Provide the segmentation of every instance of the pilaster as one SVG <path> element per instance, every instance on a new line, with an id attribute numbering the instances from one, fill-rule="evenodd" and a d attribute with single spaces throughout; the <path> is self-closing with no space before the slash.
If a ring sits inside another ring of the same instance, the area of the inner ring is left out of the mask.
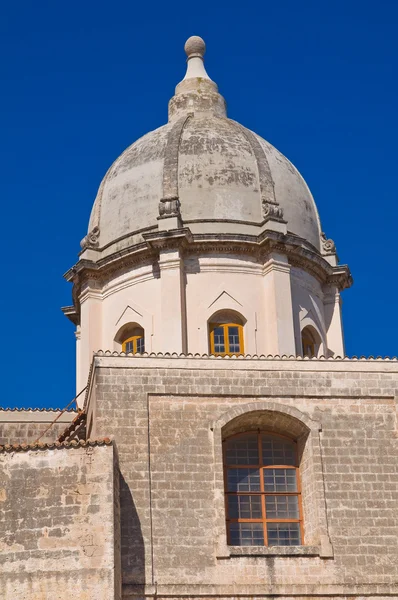
<path id="1" fill-rule="evenodd" d="M 264 300 L 266 308 L 265 317 L 266 324 L 265 331 L 265 344 L 268 354 L 279 355 L 296 355 L 294 332 L 292 299 L 290 275 L 290 266 L 286 256 L 276 253 L 270 254 L 268 262 L 264 266 L 263 274 L 264 280 L 264 289 L 265 295 Z"/>
<path id="2" fill-rule="evenodd" d="M 80 366 L 78 370 L 79 376 L 77 383 L 77 394 L 86 386 L 93 353 L 102 348 L 103 341 L 102 338 L 102 295 L 99 290 L 87 287 L 80 297 L 81 322 L 81 326 L 79 348 L 79 360 Z"/>
<path id="3" fill-rule="evenodd" d="M 340 294 L 337 286 L 326 286 L 324 290 L 324 306 L 325 322 L 327 334 L 327 344 L 329 356 L 340 356 L 344 358 L 345 354 L 341 305 L 342 303 Z"/>
<path id="4" fill-rule="evenodd" d="M 175 352 L 179 353 L 187 351 L 185 281 L 184 270 L 184 266 L 180 250 L 175 248 L 165 248 L 160 250 L 159 263 L 161 282 L 161 319 L 159 335 L 160 335 L 160 350 L 164 352 Z"/>

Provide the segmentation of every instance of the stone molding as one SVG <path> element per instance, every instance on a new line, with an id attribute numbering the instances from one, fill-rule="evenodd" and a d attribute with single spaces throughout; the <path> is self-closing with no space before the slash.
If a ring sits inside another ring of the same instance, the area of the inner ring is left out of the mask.
<path id="1" fill-rule="evenodd" d="M 298 409 L 289 405 L 273 401 L 264 401 L 260 402 L 252 402 L 235 407 L 227 411 L 213 423 L 212 430 L 222 429 L 222 427 L 237 417 L 241 416 L 250 412 L 259 411 L 267 411 L 278 412 L 289 415 L 304 424 L 309 431 L 314 431 L 318 432 L 322 430 L 322 426 L 321 423 L 310 418 L 308 414 L 304 413 Z"/>
<path id="2" fill-rule="evenodd" d="M 173 125 L 168 135 L 167 142 L 164 154 L 163 175 L 163 195 L 159 203 L 159 214 L 158 219 L 163 219 L 171 217 L 181 217 L 178 184 L 178 160 L 180 140 L 185 126 L 187 122 L 193 115 L 190 113 L 177 120 Z"/>
<path id="3" fill-rule="evenodd" d="M 188 226 L 168 231 L 153 231 L 142 234 L 145 241 L 96 261 L 83 258 L 65 274 L 65 278 L 74 284 L 73 294 L 75 309 L 68 307 L 64 312 L 74 323 L 78 323 L 79 303 L 77 299 L 86 281 L 95 281 L 101 287 L 122 273 L 144 264 L 158 264 L 160 249 L 179 249 L 184 257 L 214 254 L 232 254 L 236 256 L 251 256 L 264 265 L 269 259 L 269 255 L 274 252 L 286 255 L 289 265 L 302 269 L 314 277 L 323 285 L 332 285 L 341 290 L 351 286 L 352 278 L 347 265 L 333 266 L 305 241 L 294 235 L 267 230 L 257 236 L 240 234 L 192 234 Z"/>

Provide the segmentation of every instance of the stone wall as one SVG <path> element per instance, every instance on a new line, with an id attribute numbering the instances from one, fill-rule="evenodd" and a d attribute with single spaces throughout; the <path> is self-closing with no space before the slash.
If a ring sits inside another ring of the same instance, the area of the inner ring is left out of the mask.
<path id="1" fill-rule="evenodd" d="M 92 436 L 114 435 L 118 445 L 121 474 L 121 506 L 123 598 L 144 593 L 161 596 L 251 596 L 313 598 L 398 598 L 398 497 L 396 405 L 398 366 L 396 361 L 304 360 L 273 360 L 97 356 L 95 360 L 87 410 Z M 307 450 L 302 466 L 308 492 L 305 534 L 312 539 L 301 548 L 230 548 L 226 546 L 222 481 L 221 446 L 223 433 L 245 414 L 259 414 L 270 423 L 270 428 L 282 427 L 298 424 L 309 432 L 305 443 Z"/>
<path id="2" fill-rule="evenodd" d="M 7 444 L 33 443 L 37 438 L 43 434 L 60 413 L 60 410 L 16 409 L 10 409 L 4 410 L 0 409 L 0 446 Z M 56 440 L 72 421 L 76 417 L 77 413 L 73 411 L 65 411 L 60 417 L 42 437 L 40 442 L 51 442 Z"/>
<path id="3" fill-rule="evenodd" d="M 118 471 L 115 462 L 114 449 L 110 442 L 88 443 L 66 444 L 55 447 L 0 452 L 0 600 L 53 600 L 68 598 L 83 600 L 120 600 L 120 571 L 116 549 L 119 545 L 118 518 Z"/>

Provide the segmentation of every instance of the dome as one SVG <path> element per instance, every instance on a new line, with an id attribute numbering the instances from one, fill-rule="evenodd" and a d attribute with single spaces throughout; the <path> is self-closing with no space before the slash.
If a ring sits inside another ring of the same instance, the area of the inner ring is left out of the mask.
<path id="1" fill-rule="evenodd" d="M 203 68 L 204 41 L 194 37 L 192 42 L 187 41 L 188 66 L 187 75 L 178 86 L 169 106 L 169 123 L 145 135 L 126 149 L 110 168 L 100 186 L 91 215 L 88 233 L 83 244 L 115 250 L 140 242 L 144 233 L 162 227 L 161 218 L 178 215 L 180 226 L 188 227 L 193 234 L 237 233 L 258 235 L 269 217 L 286 224 L 288 232 L 301 238 L 319 251 L 321 244 L 320 222 L 313 198 L 305 182 L 295 167 L 277 150 L 262 138 L 226 116 L 224 100 Z"/>

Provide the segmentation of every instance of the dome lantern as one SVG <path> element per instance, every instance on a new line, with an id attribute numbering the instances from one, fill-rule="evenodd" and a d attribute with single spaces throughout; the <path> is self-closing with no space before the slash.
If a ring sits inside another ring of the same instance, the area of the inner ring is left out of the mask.
<path id="1" fill-rule="evenodd" d="M 216 115 L 222 117 L 226 117 L 226 104 L 224 99 L 218 92 L 218 86 L 210 78 L 206 71 L 204 64 L 204 56 L 206 48 L 204 40 L 198 36 L 192 36 L 187 41 L 184 48 L 187 55 L 187 70 L 185 76 L 181 82 L 176 86 L 175 95 L 169 102 L 169 121 L 174 121 L 184 115 L 200 113 Z"/>

